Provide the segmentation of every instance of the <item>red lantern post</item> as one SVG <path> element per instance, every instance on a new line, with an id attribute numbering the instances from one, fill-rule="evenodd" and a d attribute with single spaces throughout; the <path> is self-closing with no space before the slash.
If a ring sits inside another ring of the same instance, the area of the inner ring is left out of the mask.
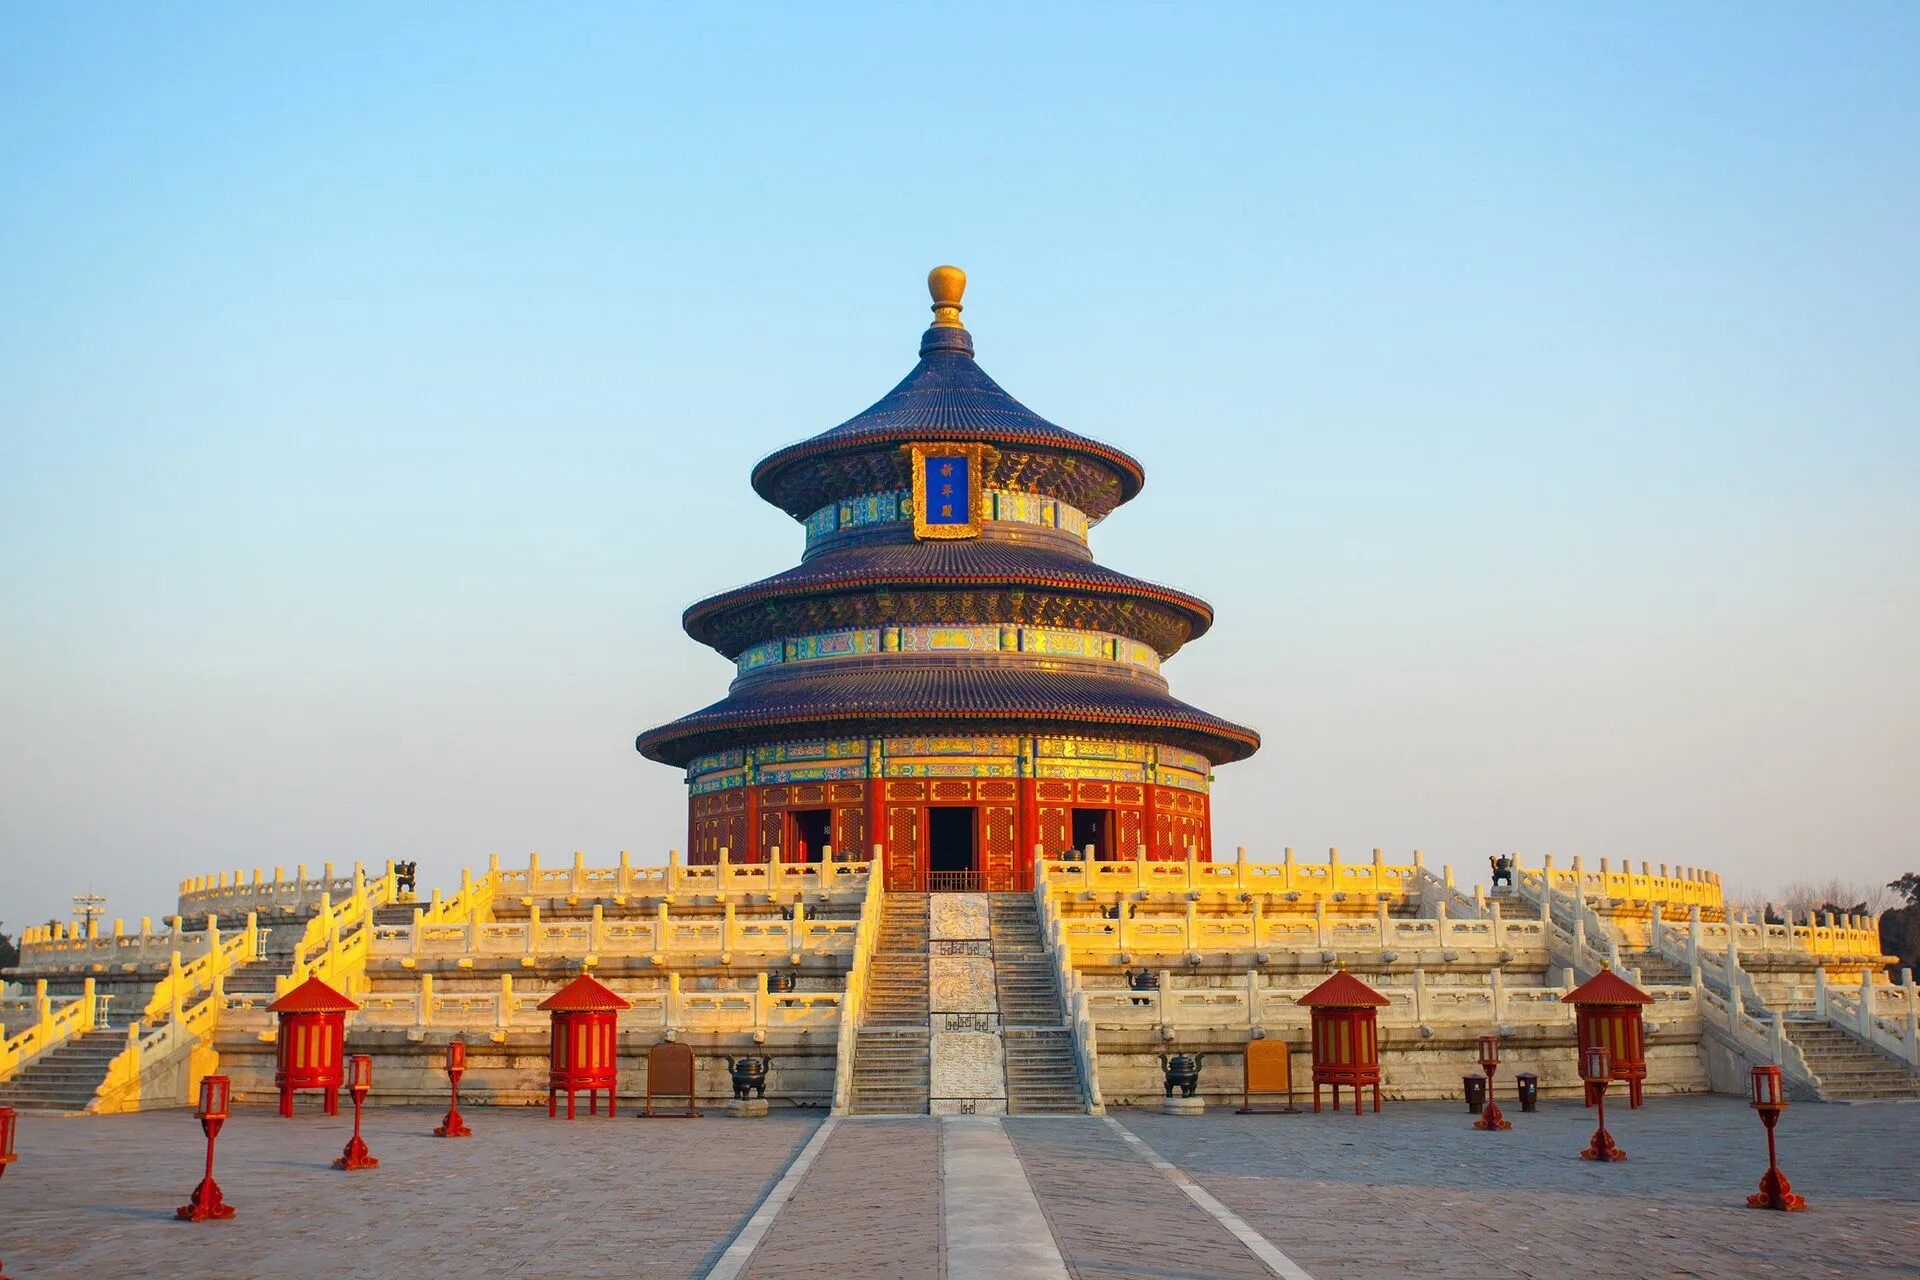
<path id="1" fill-rule="evenodd" d="M 370 1156 L 368 1148 L 361 1135 L 362 1112 L 365 1099 L 371 1088 L 372 1059 L 369 1055 L 357 1054 L 351 1060 L 349 1087 L 354 1105 L 354 1127 L 352 1137 L 343 1150 L 342 1156 L 333 1161 L 333 1168 L 350 1171 L 377 1168 L 380 1160 Z"/>
<path id="2" fill-rule="evenodd" d="M 1803 1210 L 1806 1206 L 1805 1198 L 1794 1193 L 1788 1180 L 1777 1164 L 1774 1130 L 1780 1114 L 1788 1106 L 1782 1069 L 1776 1065 L 1763 1065 L 1752 1068 L 1751 1085 L 1751 1105 L 1760 1115 L 1767 1132 L 1769 1167 L 1760 1182 L 1758 1192 L 1748 1197 L 1748 1207 L 1786 1211 Z"/>
<path id="3" fill-rule="evenodd" d="M 3 1177 L 8 1166 L 16 1161 L 15 1136 L 17 1121 L 17 1114 L 14 1108 L 0 1105 L 0 1177 Z M 7 1280 L 4 1276 L 4 1263 L 0 1263 L 0 1280 Z"/>
<path id="4" fill-rule="evenodd" d="M 566 1094 L 568 1120 L 575 1117 L 575 1093 L 583 1090 L 589 1093 L 590 1114 L 597 1114 L 598 1092 L 607 1091 L 609 1116 L 614 1115 L 617 1080 L 617 1014 L 632 1004 L 589 975 L 583 974 L 537 1007 L 551 1012 L 549 1116 L 556 1115 L 556 1095 L 563 1090 Z"/>
<path id="5" fill-rule="evenodd" d="M 1604 1098 L 1614 1073 L 1608 1049 L 1600 1044 L 1583 1049 L 1580 1056 L 1580 1075 L 1585 1084 L 1588 1104 L 1598 1106 L 1597 1127 L 1588 1147 L 1580 1153 L 1582 1159 L 1606 1162 L 1622 1161 L 1627 1154 L 1617 1146 L 1605 1126 L 1604 1111 Z"/>
<path id="6" fill-rule="evenodd" d="M 346 1013 L 356 1011 L 360 1006 L 315 976 L 277 998 L 267 1008 L 279 1016 L 275 1082 L 279 1090 L 281 1117 L 291 1117 L 295 1090 L 322 1089 L 325 1115 L 338 1115 L 338 1094 L 344 1075 L 344 1022 Z"/>
<path id="7" fill-rule="evenodd" d="M 231 1219 L 237 1214 L 234 1208 L 226 1203 L 214 1176 L 215 1139 L 230 1114 L 231 1085 L 228 1076 L 210 1075 L 203 1078 L 197 1115 L 207 1140 L 205 1171 L 203 1179 L 192 1193 L 188 1204 L 177 1208 L 176 1218 L 188 1221 Z"/>
<path id="8" fill-rule="evenodd" d="M 465 1124 L 458 1110 L 458 1086 L 465 1067 L 466 1044 L 463 1040 L 455 1039 L 448 1042 L 446 1058 L 446 1070 L 450 1083 L 451 1097 L 450 1108 L 442 1124 L 433 1131 L 438 1136 L 449 1138 L 471 1136 L 472 1130 Z"/>
<path id="9" fill-rule="evenodd" d="M 1480 1118 L 1473 1126 L 1480 1130 L 1494 1131 L 1507 1130 L 1512 1127 L 1510 1122 L 1505 1121 L 1494 1099 L 1494 1076 L 1500 1060 L 1498 1035 L 1483 1035 L 1478 1038 L 1479 1060 L 1487 1080 L 1487 1099 Z"/>
<path id="10" fill-rule="evenodd" d="M 1320 1091 L 1323 1084 L 1332 1086 L 1334 1111 L 1340 1110 L 1340 1087 L 1349 1084 L 1354 1090 L 1354 1114 L 1361 1113 L 1362 1088 L 1372 1086 L 1374 1111 L 1379 1113 L 1381 1073 L 1378 1055 L 1377 1008 L 1391 1003 L 1387 998 L 1341 969 L 1296 1002 L 1310 1009 L 1314 1111 L 1320 1111 Z"/>
<path id="11" fill-rule="evenodd" d="M 1641 1007 L 1652 1002 L 1652 997 L 1616 975 L 1604 961 L 1600 972 L 1562 997 L 1562 1002 L 1576 1008 L 1577 1042 L 1582 1053 L 1590 1046 L 1604 1046 L 1608 1050 L 1613 1079 L 1628 1083 L 1631 1108 L 1639 1108 L 1643 1101 L 1643 1083 L 1647 1075 Z"/>

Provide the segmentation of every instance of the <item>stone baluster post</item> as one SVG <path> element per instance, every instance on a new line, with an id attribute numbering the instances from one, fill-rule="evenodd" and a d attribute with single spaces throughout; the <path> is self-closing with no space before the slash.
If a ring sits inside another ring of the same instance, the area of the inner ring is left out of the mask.
<path id="1" fill-rule="evenodd" d="M 764 969 L 756 973 L 756 981 L 752 998 L 752 1026 L 755 1031 L 765 1032 L 768 1027 L 768 1007 L 769 1001 L 768 974 Z"/>
<path id="2" fill-rule="evenodd" d="M 1283 882 L 1281 886 L 1281 892 L 1291 892 L 1297 889 L 1295 881 L 1295 850 L 1290 846 L 1284 848 L 1283 861 Z"/>
<path id="3" fill-rule="evenodd" d="M 510 1029 L 514 1006 L 513 979 L 511 973 L 503 973 L 500 978 L 500 987 L 497 999 L 496 1016 L 495 1020 L 496 1030 L 503 1035 Z"/>
<path id="4" fill-rule="evenodd" d="M 1417 967 L 1413 970 L 1412 979 L 1413 1002 L 1415 1020 L 1421 1024 L 1430 1021 L 1430 1004 L 1424 967 Z"/>
<path id="5" fill-rule="evenodd" d="M 1237 890 L 1245 891 L 1247 876 L 1247 850 L 1245 846 L 1236 846 L 1236 868 L 1234 885 Z"/>
<path id="6" fill-rule="evenodd" d="M 1920 987 L 1916 986 L 1915 973 L 1909 968 L 1902 971 L 1902 983 L 1904 994 L 1904 1036 L 1908 1059 L 1915 1067 L 1920 1067 Z"/>
<path id="7" fill-rule="evenodd" d="M 653 950 L 663 953 L 669 950 L 672 940 L 668 911 L 668 905 L 664 900 L 656 904 L 654 922 L 655 934 Z"/>
<path id="8" fill-rule="evenodd" d="M 523 956 L 529 967 L 539 954 L 541 927 L 541 909 L 536 903 L 529 907 Z"/>
<path id="9" fill-rule="evenodd" d="M 1497 964 L 1490 970 L 1493 1013 L 1496 1022 L 1505 1022 L 1508 1011 L 1508 1000 L 1504 972 Z"/>
<path id="10" fill-rule="evenodd" d="M 416 1028 L 424 1029 L 433 1025 L 434 976 L 431 972 L 420 972 L 419 977 L 415 1023 Z"/>
<path id="11" fill-rule="evenodd" d="M 1860 977 L 1858 1032 L 1861 1037 L 1871 1043 L 1875 1022 L 1875 991 L 1873 986 L 1871 969 L 1863 968 Z"/>
<path id="12" fill-rule="evenodd" d="M 569 895 L 577 896 L 585 892 L 586 880 L 586 873 L 584 852 L 576 850 L 573 855 L 569 885 Z"/>
<path id="13" fill-rule="evenodd" d="M 588 954 L 598 957 L 603 947 L 603 904 L 598 901 L 593 904 L 588 943 Z"/>
<path id="14" fill-rule="evenodd" d="M 1316 896 L 1314 906 L 1317 945 L 1323 949 L 1328 945 L 1328 937 L 1326 919 L 1326 901 L 1324 896 Z"/>
<path id="15" fill-rule="evenodd" d="M 1118 949 L 1123 952 L 1128 952 L 1130 948 L 1133 914 L 1133 902 L 1130 898 L 1122 897 L 1118 903 L 1118 911 L 1116 936 Z"/>
<path id="16" fill-rule="evenodd" d="M 1378 940 L 1378 945 L 1385 949 L 1389 944 L 1389 909 L 1386 901 L 1382 899 L 1376 903 L 1375 921 Z M 1442 940 L 1444 943 L 1444 923 L 1441 927 Z"/>

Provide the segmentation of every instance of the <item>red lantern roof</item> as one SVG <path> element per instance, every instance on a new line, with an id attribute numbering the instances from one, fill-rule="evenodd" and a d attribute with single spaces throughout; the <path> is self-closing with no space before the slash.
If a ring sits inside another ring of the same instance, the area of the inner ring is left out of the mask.
<path id="1" fill-rule="evenodd" d="M 538 1009 L 562 1012 L 610 1011 L 630 1009 L 632 1004 L 607 986 L 589 975 L 583 974 L 538 1005 Z"/>
<path id="2" fill-rule="evenodd" d="M 1299 1005 L 1313 1007 L 1336 1007 L 1355 1008 L 1371 1006 L 1387 1006 L 1392 1002 L 1380 993 L 1342 969 L 1335 973 L 1296 1001 Z"/>
<path id="3" fill-rule="evenodd" d="M 1595 976 L 1561 997 L 1561 1002 L 1567 1004 L 1591 1004 L 1618 1005 L 1651 1003 L 1653 998 L 1604 966 Z"/>
<path id="4" fill-rule="evenodd" d="M 267 1006 L 267 1011 L 279 1013 L 317 1013 L 357 1011 L 360 1006 L 315 976 L 310 976 L 306 981 L 291 989 Z"/>

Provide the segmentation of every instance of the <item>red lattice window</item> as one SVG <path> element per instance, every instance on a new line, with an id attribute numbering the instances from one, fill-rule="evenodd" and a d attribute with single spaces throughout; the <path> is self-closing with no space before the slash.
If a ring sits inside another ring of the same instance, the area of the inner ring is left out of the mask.
<path id="1" fill-rule="evenodd" d="M 845 859 L 864 860 L 871 853 L 866 847 L 866 813 L 864 808 L 859 806 L 844 806 L 835 810 L 835 856 Z"/>

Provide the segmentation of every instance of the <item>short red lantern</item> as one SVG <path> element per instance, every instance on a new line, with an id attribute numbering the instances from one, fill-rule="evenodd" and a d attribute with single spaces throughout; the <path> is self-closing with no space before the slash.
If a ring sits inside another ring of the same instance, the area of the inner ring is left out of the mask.
<path id="1" fill-rule="evenodd" d="M 370 1156 L 368 1147 L 361 1135 L 362 1114 L 364 1102 L 371 1088 L 372 1060 L 370 1055 L 358 1054 L 351 1057 L 348 1084 L 354 1105 L 354 1126 L 353 1133 L 341 1156 L 333 1161 L 333 1168 L 350 1171 L 377 1168 L 380 1160 Z"/>
<path id="2" fill-rule="evenodd" d="M 1505 1121 L 1494 1099 L 1494 1076 L 1500 1060 L 1499 1035 L 1483 1035 L 1478 1038 L 1479 1061 L 1487 1080 L 1487 1097 L 1481 1116 L 1474 1124 L 1475 1129 L 1491 1131 L 1509 1130 L 1512 1123 Z"/>
<path id="3" fill-rule="evenodd" d="M 549 1116 L 556 1115 L 556 1094 L 566 1092 L 568 1120 L 575 1118 L 575 1093 L 585 1090 L 589 1095 L 589 1115 L 596 1114 L 599 1091 L 607 1092 L 609 1117 L 615 1114 L 618 1058 L 617 1014 L 632 1004 L 589 975 L 583 974 L 537 1007 L 552 1012 L 550 1056 Z"/>
<path id="4" fill-rule="evenodd" d="M 465 1068 L 466 1046 L 464 1040 L 455 1039 L 448 1042 L 446 1057 L 446 1070 L 450 1084 L 451 1098 L 449 1111 L 441 1125 L 435 1128 L 434 1133 L 438 1136 L 449 1138 L 471 1136 L 472 1131 L 464 1122 L 458 1110 L 459 1083 Z"/>
<path id="5" fill-rule="evenodd" d="M 1616 975 L 1604 961 L 1600 972 L 1562 997 L 1561 1002 L 1576 1007 L 1577 1043 L 1582 1051 L 1591 1046 L 1604 1046 L 1609 1051 L 1613 1079 L 1628 1083 L 1630 1106 L 1637 1109 L 1643 1103 L 1643 1083 L 1647 1075 L 1641 1007 L 1652 1002 L 1652 997 Z"/>
<path id="6" fill-rule="evenodd" d="M 1807 1206 L 1804 1197 L 1794 1193 L 1788 1180 L 1777 1164 L 1774 1130 L 1780 1114 L 1788 1105 L 1782 1069 L 1776 1065 L 1753 1066 L 1751 1078 L 1751 1105 L 1760 1115 L 1767 1132 L 1769 1167 L 1760 1182 L 1758 1192 L 1748 1197 L 1748 1207 L 1786 1211 L 1802 1210 Z"/>
<path id="7" fill-rule="evenodd" d="M 1614 1075 L 1610 1052 L 1603 1044 L 1585 1047 L 1580 1053 L 1579 1068 L 1589 1104 L 1598 1106 L 1597 1127 L 1588 1147 L 1580 1153 L 1582 1159 L 1609 1162 L 1624 1160 L 1627 1154 L 1617 1146 L 1605 1126 L 1604 1111 L 1605 1094 Z"/>
<path id="8" fill-rule="evenodd" d="M 1381 1076 L 1377 1035 L 1377 1009 L 1391 1001 L 1342 969 L 1296 1001 L 1310 1010 L 1311 1028 L 1312 1072 L 1315 1112 L 1320 1112 L 1320 1091 L 1323 1084 L 1333 1087 L 1333 1110 L 1340 1110 L 1340 1088 L 1345 1085 L 1353 1087 L 1355 1115 L 1361 1112 L 1362 1088 L 1372 1086 L 1374 1111 L 1379 1113 Z"/>
<path id="9" fill-rule="evenodd" d="M 357 1011 L 360 1006 L 315 976 L 309 978 L 271 1003 L 267 1009 L 279 1016 L 275 1082 L 280 1094 L 280 1116 L 291 1117 L 295 1090 L 322 1089 L 324 1114 L 338 1115 L 338 1094 L 344 1075 L 345 1013 Z"/>
<path id="10" fill-rule="evenodd" d="M 210 1075 L 203 1078 L 197 1114 L 207 1141 L 204 1177 L 190 1197 L 189 1203 L 176 1209 L 176 1218 L 189 1221 L 232 1219 L 236 1213 L 235 1208 L 226 1203 L 214 1176 L 215 1141 L 230 1113 L 231 1084 L 228 1076 Z"/>
<path id="11" fill-rule="evenodd" d="M 14 1108 L 0 1105 L 0 1176 L 4 1176 L 7 1166 L 16 1161 L 15 1136 L 17 1121 L 17 1114 Z M 0 1263 L 0 1280 L 4 1280 L 4 1263 Z"/>

